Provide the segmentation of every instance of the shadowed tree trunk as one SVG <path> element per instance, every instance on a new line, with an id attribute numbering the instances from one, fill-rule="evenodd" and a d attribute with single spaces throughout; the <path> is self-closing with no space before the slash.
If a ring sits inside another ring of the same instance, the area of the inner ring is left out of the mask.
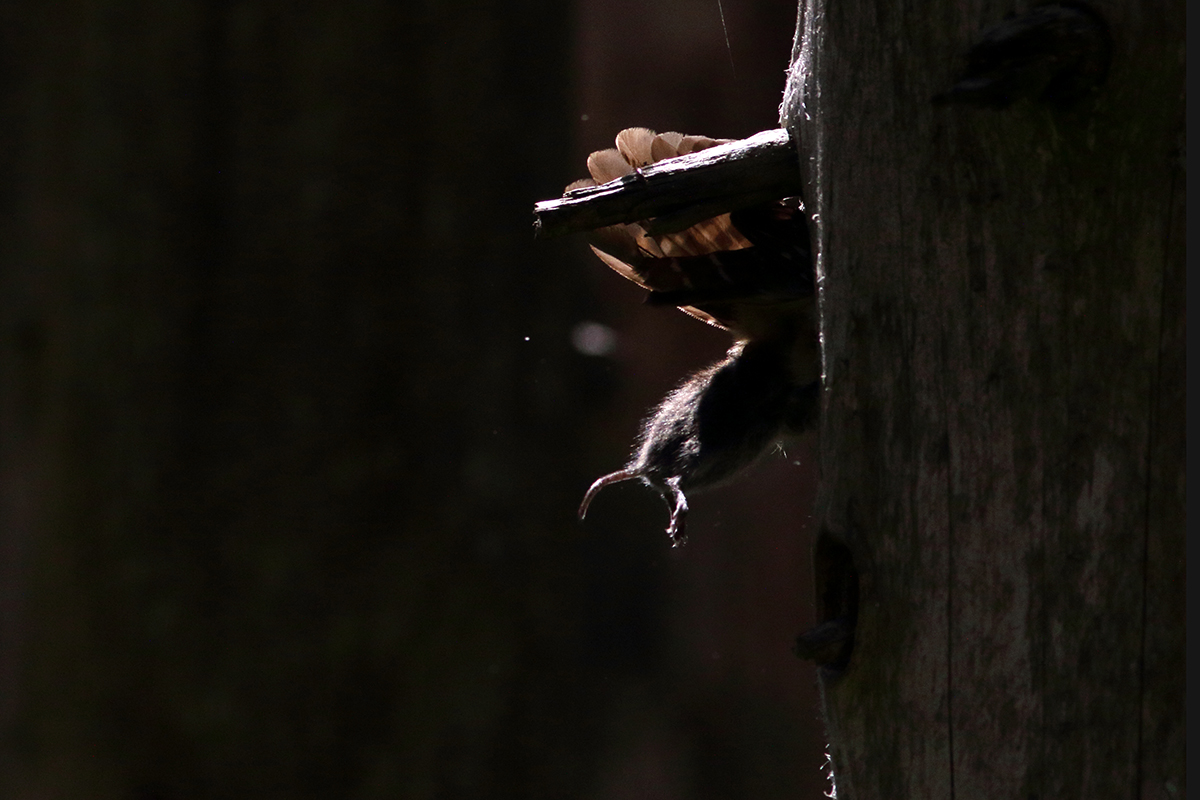
<path id="1" fill-rule="evenodd" d="M 582 380 L 566 334 L 584 276 L 558 266 L 563 249 L 533 244 L 528 207 L 569 177 L 569 16 L 563 3 L 117 3 L 9 4 L 0 15 L 0 467 L 0 603 L 0 796 L 21 797 L 569 797 L 587 788 L 599 692 L 581 648 L 573 510 L 588 476 L 574 471 L 573 445 L 595 389 Z"/>
<path id="2" fill-rule="evenodd" d="M 825 669 L 821 678 L 838 798 L 1184 797 L 1184 31 L 1184 3 L 1097 3 L 1112 36 L 1111 71 L 1099 91 L 1063 108 L 1030 96 L 1001 109 L 930 103 L 958 79 L 967 47 L 1009 8 L 973 2 L 909 5 L 810 1 L 803 4 L 784 122 L 797 134 L 820 253 L 825 378 L 821 443 L 819 581 L 826 618 L 853 611 L 849 561 L 857 575 L 857 624 L 853 650 L 844 671 Z"/>

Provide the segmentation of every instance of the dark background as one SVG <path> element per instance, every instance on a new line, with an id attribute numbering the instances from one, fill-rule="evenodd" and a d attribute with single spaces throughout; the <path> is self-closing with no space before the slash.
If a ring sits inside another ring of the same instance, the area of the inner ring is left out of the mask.
<path id="1" fill-rule="evenodd" d="M 737 138 L 775 125 L 796 15 L 791 2 L 724 3 L 728 50 L 716 1 L 492 3 L 13 3 L 0 14 L 0 797 L 24 798 L 425 797 L 759 798 L 820 796 L 823 759 L 812 668 L 790 655 L 791 638 L 812 621 L 809 577 L 812 441 L 801 442 L 736 484 L 693 498 L 688 547 L 670 550 L 661 500 L 631 483 L 604 492 L 581 527 L 574 510 L 590 480 L 623 464 L 640 416 L 689 370 L 718 358 L 729 338 L 675 312 L 641 307 L 639 291 L 606 270 L 579 241 L 533 242 L 530 208 L 584 173 L 584 158 L 630 124 Z M 572 332 L 591 320 L 615 331 L 615 350 L 593 357 L 572 347 Z"/>

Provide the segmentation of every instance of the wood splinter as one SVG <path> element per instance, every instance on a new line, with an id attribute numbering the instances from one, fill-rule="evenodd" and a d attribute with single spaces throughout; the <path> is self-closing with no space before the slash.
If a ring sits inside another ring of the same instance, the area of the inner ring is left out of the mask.
<path id="1" fill-rule="evenodd" d="M 730 141 L 685 155 L 640 167 L 624 177 L 596 186 L 570 189 L 559 199 L 539 202 L 534 207 L 536 237 L 547 238 L 619 224 L 640 221 L 650 235 L 674 232 L 723 213 L 802 193 L 795 145 L 787 129 L 767 130 L 745 139 Z"/>

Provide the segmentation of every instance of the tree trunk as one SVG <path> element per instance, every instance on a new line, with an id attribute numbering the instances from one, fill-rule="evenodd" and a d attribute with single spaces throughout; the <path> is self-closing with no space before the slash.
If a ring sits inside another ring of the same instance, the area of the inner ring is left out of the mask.
<path id="1" fill-rule="evenodd" d="M 566 249 L 532 242 L 528 207 L 573 175 L 569 115 L 571 17 L 564 3 L 158 3 L 73 1 L 56 5 L 7 4 L 0 19 L 0 490 L 0 797 L 171 799 L 229 797 L 576 797 L 588 788 L 603 694 L 585 656 L 573 510 L 589 477 L 576 452 L 594 387 L 567 343 L 585 276 L 561 266 Z"/>
<path id="2" fill-rule="evenodd" d="M 810 0 L 803 4 L 783 121 L 797 137 L 819 251 L 824 367 L 818 577 L 825 617 L 857 612 L 853 647 L 846 668 L 822 670 L 824 703 L 838 798 L 929 798 L 1184 797 L 1184 721 L 1184 4 L 1176 0 L 1148 6 L 1122 0 L 1100 6 L 1112 37 L 1111 70 L 1099 91 L 1064 108 L 1031 98 L 1002 109 L 934 105 L 930 98 L 955 84 L 966 49 L 1002 12 L 980 3 L 909 6 Z M 857 598 L 832 591 L 857 580 Z"/>

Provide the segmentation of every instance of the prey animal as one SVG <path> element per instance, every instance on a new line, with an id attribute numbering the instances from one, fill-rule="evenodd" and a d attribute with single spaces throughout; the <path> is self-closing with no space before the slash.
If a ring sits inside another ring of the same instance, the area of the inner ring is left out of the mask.
<path id="1" fill-rule="evenodd" d="M 815 421 L 819 404 L 820 365 L 812 256 L 806 215 L 800 197 L 786 197 L 741 207 L 664 234 L 654 220 L 615 224 L 592 231 L 591 248 L 606 265 L 649 291 L 647 303 L 658 306 L 674 306 L 701 321 L 729 331 L 735 340 L 722 360 L 688 377 L 651 412 L 639 432 L 630 461 L 621 469 L 601 477 L 588 488 L 578 512 L 581 520 L 601 488 L 636 478 L 662 495 L 671 513 L 666 532 L 676 546 L 685 540 L 689 492 L 726 482 L 778 445 L 784 437 L 804 431 Z M 586 162 L 590 178 L 569 185 L 566 193 L 637 175 L 649 165 L 731 142 L 632 127 L 616 136 L 616 149 L 593 152 Z"/>

